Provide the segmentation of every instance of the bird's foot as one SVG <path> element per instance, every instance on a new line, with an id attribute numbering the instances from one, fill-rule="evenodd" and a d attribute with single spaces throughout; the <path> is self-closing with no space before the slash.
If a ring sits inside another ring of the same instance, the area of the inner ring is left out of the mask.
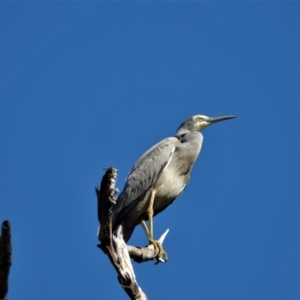
<path id="1" fill-rule="evenodd" d="M 158 264 L 160 262 L 166 262 L 168 260 L 168 256 L 166 251 L 164 250 L 161 242 L 160 241 L 156 241 L 152 239 L 149 239 L 149 243 L 153 245 L 155 253 L 157 253 L 156 258 L 157 262 L 155 263 Z"/>

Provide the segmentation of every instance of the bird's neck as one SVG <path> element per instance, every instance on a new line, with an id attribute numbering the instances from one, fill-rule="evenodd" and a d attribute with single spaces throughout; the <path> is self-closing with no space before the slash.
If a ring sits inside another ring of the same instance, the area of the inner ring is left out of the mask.
<path id="1" fill-rule="evenodd" d="M 178 129 L 175 136 L 176 137 L 180 140 L 182 136 L 188 133 L 191 133 L 191 131 L 183 127 L 182 127 Z"/>

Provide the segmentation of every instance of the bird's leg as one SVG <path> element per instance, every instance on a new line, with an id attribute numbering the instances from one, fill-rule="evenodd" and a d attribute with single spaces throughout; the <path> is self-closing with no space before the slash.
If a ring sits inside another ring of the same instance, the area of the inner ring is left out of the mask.
<path id="1" fill-rule="evenodd" d="M 151 193 L 151 196 L 149 206 L 147 211 L 149 224 L 149 230 L 147 227 L 145 222 L 143 220 L 141 224 L 148 238 L 150 244 L 151 242 L 155 248 L 155 250 L 159 250 L 158 251 L 157 257 L 160 261 L 164 255 L 165 261 L 169 260 L 168 259 L 168 256 L 164 249 L 163 248 L 162 244 L 158 241 L 155 241 L 153 238 L 153 213 L 154 215 L 153 206 L 154 200 L 156 192 L 157 191 L 153 189 Z"/>
<path id="2" fill-rule="evenodd" d="M 151 193 L 151 196 L 149 206 L 147 212 L 148 216 L 149 228 L 149 234 L 148 238 L 153 240 L 153 213 L 154 215 L 153 206 L 154 200 L 156 192 L 156 191 L 154 188 Z"/>
<path id="3" fill-rule="evenodd" d="M 142 226 L 146 235 L 147 235 L 148 240 L 149 238 L 149 231 L 145 221 L 143 220 L 141 223 Z"/>

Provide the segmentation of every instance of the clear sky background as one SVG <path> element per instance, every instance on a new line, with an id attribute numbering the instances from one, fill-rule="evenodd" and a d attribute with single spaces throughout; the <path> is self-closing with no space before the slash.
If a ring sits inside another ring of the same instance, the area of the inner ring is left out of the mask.
<path id="1" fill-rule="evenodd" d="M 120 170 L 117 186 L 122 189 L 127 174 L 140 155 L 155 143 L 174 134 L 179 125 L 191 115 L 200 114 L 215 116 L 234 114 L 237 119 L 216 124 L 204 130 L 204 145 L 194 168 L 191 180 L 183 195 L 164 212 L 155 218 L 154 229 L 156 238 L 167 228 L 171 230 L 164 244 L 169 256 L 168 263 L 154 266 L 153 262 L 134 264 L 138 281 L 150 299 L 300 299 L 300 185 L 299 181 L 300 153 L 299 131 L 300 127 L 300 2 L 210 2 L 1 2 L 0 7 L 0 194 L 0 221 L 7 219 L 12 222 L 13 262 L 10 277 L 9 300 L 44 299 L 127 299 L 106 256 L 97 247 L 97 223 L 95 187 L 101 180 L 104 167 L 113 166 Z M 147 242 L 141 228 L 137 228 L 129 244 L 144 246 Z"/>

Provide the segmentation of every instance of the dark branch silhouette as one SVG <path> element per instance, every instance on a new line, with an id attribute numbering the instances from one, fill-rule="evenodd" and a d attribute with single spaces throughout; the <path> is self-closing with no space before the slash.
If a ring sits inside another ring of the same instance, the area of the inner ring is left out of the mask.
<path id="1" fill-rule="evenodd" d="M 9 273 L 12 261 L 12 250 L 11 239 L 10 222 L 5 220 L 2 224 L 1 230 L 0 243 L 0 300 L 7 300 L 8 286 L 8 281 Z"/>

